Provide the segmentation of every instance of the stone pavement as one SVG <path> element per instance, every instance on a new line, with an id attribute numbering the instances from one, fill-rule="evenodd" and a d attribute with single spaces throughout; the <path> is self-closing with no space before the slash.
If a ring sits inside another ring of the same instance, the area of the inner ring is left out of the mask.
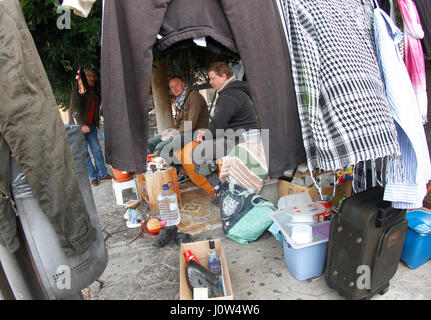
<path id="1" fill-rule="evenodd" d="M 147 233 L 137 238 L 141 229 L 128 229 L 123 217 L 125 209 L 115 203 L 111 183 L 109 181 L 92 188 L 100 221 L 106 241 L 109 257 L 108 265 L 99 282 L 94 282 L 86 292 L 90 299 L 135 300 L 174 300 L 179 299 L 179 246 L 173 241 L 161 249 L 151 246 L 156 237 Z M 283 246 L 269 232 L 265 232 L 257 241 L 244 245 L 234 242 L 225 236 L 220 225 L 214 230 L 193 236 L 193 241 L 197 241 L 220 238 L 224 248 L 232 283 L 234 298 L 244 300 L 332 299 L 345 299 L 327 286 L 323 277 L 299 282 L 290 273 L 283 260 Z M 398 270 L 390 283 L 389 291 L 383 296 L 378 295 L 373 298 L 377 300 L 386 299 L 404 300 L 417 299 L 431 299 L 431 261 L 415 270 L 411 270 L 403 264 L 399 264 Z"/>

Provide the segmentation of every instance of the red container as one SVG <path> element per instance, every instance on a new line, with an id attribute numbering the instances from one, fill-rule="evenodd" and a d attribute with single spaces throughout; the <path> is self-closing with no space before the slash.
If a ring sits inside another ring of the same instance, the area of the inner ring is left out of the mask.
<path id="1" fill-rule="evenodd" d="M 114 175 L 114 179 L 119 182 L 123 182 L 128 181 L 132 179 L 133 179 L 133 174 L 127 171 L 123 171 L 117 170 L 113 168 L 112 169 Z"/>
<path id="2" fill-rule="evenodd" d="M 147 221 L 143 222 L 141 222 L 141 229 L 149 233 L 154 235 L 158 235 L 161 229 L 163 229 L 163 226 L 160 228 L 152 230 L 149 230 L 147 227 Z"/>
<path id="3" fill-rule="evenodd" d="M 332 211 L 332 197 L 327 195 L 322 195 L 324 196 L 318 196 L 315 198 L 315 202 L 322 204 L 326 209 L 326 210 L 324 213 L 316 215 L 318 222 L 321 222 L 326 221 L 331 219 Z"/>
<path id="4" fill-rule="evenodd" d="M 188 250 L 184 252 L 184 254 L 185 260 L 187 264 L 192 260 L 193 260 L 198 263 L 200 264 L 199 260 L 195 257 L 191 251 L 192 250 Z"/>

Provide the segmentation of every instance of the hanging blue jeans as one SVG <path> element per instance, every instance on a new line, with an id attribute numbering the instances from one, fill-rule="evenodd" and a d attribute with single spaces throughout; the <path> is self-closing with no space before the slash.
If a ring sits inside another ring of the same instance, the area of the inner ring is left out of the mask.
<path id="1" fill-rule="evenodd" d="M 107 169 L 105 165 L 105 162 L 102 150 L 99 142 L 97 133 L 98 133 L 97 127 L 93 124 L 89 126 L 90 132 L 84 134 L 85 142 L 85 152 L 87 167 L 90 180 L 102 179 L 107 176 Z M 95 166 L 94 166 L 89 153 L 88 147 L 89 147 L 93 155 Z"/>

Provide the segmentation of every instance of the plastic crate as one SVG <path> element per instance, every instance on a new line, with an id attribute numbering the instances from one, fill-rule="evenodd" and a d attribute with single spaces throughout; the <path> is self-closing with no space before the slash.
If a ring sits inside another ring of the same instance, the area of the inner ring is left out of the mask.
<path id="1" fill-rule="evenodd" d="M 295 249 L 288 244 L 286 240 L 284 242 L 284 260 L 286 265 L 293 276 L 298 280 L 304 280 L 316 277 L 322 275 L 324 271 L 326 254 L 327 252 L 328 242 L 321 243 L 316 245 L 312 245 L 301 249 Z"/>
<path id="2" fill-rule="evenodd" d="M 415 210 L 407 212 L 406 217 L 408 221 L 408 228 L 401 257 L 401 259 L 410 269 L 415 269 L 428 261 L 431 257 L 431 212 L 420 210 Z"/>

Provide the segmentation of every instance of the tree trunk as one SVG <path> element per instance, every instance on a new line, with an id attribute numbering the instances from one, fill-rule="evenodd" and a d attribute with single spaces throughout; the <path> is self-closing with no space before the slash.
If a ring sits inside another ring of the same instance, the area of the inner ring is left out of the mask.
<path id="1" fill-rule="evenodd" d="M 170 99 L 169 94 L 168 80 L 167 69 L 167 59 L 157 61 L 152 63 L 156 66 L 153 69 L 151 82 L 152 88 L 153 98 L 156 114 L 157 128 L 159 133 L 173 126 L 173 119 Z"/>
<path id="2" fill-rule="evenodd" d="M 72 111 L 71 108 L 68 108 L 67 110 L 68 120 L 68 124 L 71 125 L 75 123 L 72 115 Z"/>

